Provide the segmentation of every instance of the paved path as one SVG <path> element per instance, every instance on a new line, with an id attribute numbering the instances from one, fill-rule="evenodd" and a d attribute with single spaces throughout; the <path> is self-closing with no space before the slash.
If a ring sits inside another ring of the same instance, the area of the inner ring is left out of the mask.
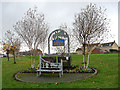
<path id="1" fill-rule="evenodd" d="M 82 80 L 92 76 L 93 73 L 64 73 L 62 77 L 60 79 L 59 74 L 55 73 L 56 74 L 50 74 L 42 73 L 42 75 L 38 77 L 37 78 L 36 73 L 19 73 L 18 75 L 17 73 L 17 78 L 22 79 L 20 80 L 24 80 L 24 82 L 34 82 L 35 83 L 40 82 L 47 83 L 62 82 L 70 82 L 78 80 Z"/>

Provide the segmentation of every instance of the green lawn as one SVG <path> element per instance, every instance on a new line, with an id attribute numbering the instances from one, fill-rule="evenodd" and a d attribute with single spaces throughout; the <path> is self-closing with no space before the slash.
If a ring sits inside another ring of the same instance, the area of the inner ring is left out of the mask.
<path id="1" fill-rule="evenodd" d="M 88 66 L 96 68 L 98 70 L 98 74 L 92 77 L 85 80 L 81 80 L 73 82 L 69 82 L 65 83 L 63 82 L 56 85 L 54 84 L 56 83 L 27 83 L 21 82 L 14 80 L 13 75 L 17 72 L 25 69 L 30 68 L 30 57 L 28 56 L 24 57 L 20 57 L 16 59 L 17 64 L 13 64 L 13 58 L 10 58 L 10 61 L 7 61 L 7 58 L 2 58 L 2 88 L 34 88 L 118 88 L 118 54 L 96 54 L 98 55 L 93 54 L 95 55 L 90 55 L 90 65 Z M 72 64 L 81 65 L 82 61 L 82 55 L 72 55 Z M 36 57 L 36 65 L 38 62 L 38 57 Z"/>

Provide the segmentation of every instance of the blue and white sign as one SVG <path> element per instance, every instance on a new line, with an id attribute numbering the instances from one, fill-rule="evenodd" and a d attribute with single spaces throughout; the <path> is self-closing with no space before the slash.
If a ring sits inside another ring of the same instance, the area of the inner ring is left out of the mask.
<path id="1" fill-rule="evenodd" d="M 53 40 L 53 46 L 64 46 L 64 44 L 65 40 L 63 39 L 58 38 L 55 40 Z"/>

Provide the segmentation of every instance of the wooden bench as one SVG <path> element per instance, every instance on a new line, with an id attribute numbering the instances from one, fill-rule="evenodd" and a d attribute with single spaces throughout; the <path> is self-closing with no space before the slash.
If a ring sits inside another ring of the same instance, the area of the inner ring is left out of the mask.
<path id="1" fill-rule="evenodd" d="M 40 54 L 40 59 L 39 64 L 37 68 L 37 76 L 40 76 L 42 72 L 58 72 L 59 73 L 59 77 L 61 77 L 63 74 L 63 67 L 62 58 L 60 63 L 56 63 L 44 60 L 41 56 Z"/>

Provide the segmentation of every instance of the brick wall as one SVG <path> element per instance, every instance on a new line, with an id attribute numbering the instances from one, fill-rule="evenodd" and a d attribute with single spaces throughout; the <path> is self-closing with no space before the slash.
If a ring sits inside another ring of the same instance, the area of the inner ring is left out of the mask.
<path id="1" fill-rule="evenodd" d="M 98 49 L 94 49 L 91 54 L 103 54 L 105 52 L 103 52 Z"/>

